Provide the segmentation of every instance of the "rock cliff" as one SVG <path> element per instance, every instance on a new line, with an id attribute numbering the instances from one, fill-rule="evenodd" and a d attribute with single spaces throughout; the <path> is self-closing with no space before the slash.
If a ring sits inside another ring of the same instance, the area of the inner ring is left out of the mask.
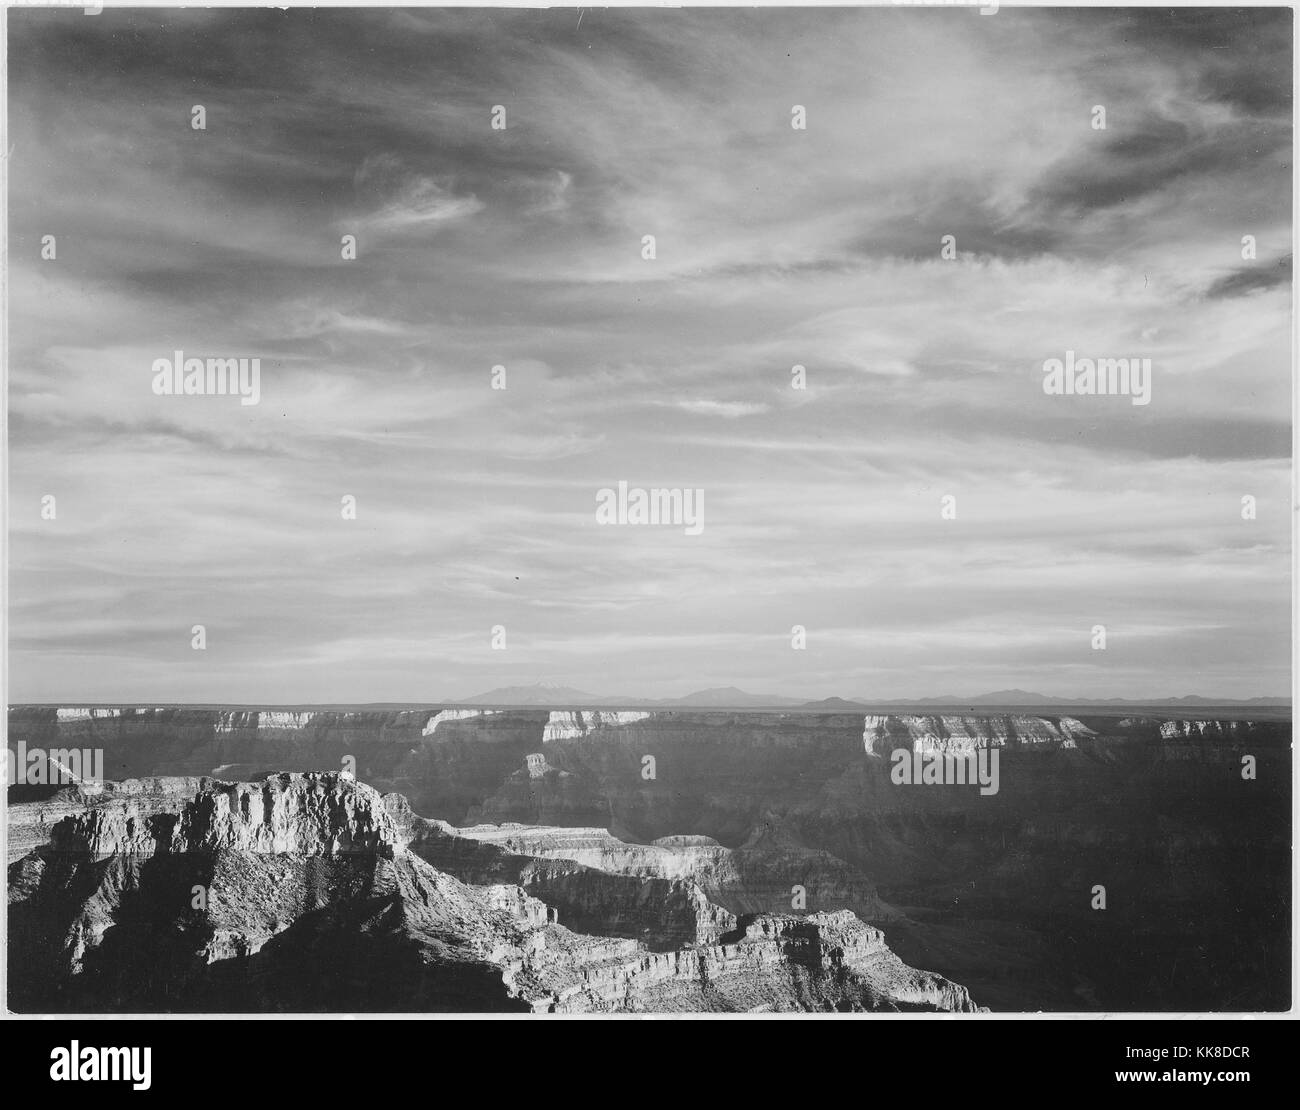
<path id="1" fill-rule="evenodd" d="M 559 740 L 569 740 L 587 737 L 602 730 L 619 728 L 649 719 L 651 714 L 644 712 L 627 712 L 600 710 L 579 710 L 575 711 L 555 711 L 550 713 L 542 735 L 543 743 Z"/>
<path id="2" fill-rule="evenodd" d="M 905 716 L 868 716 L 864 718 L 863 737 L 864 750 L 869 754 L 888 757 L 893 750 L 902 749 L 925 752 L 964 753 L 984 748 L 1047 746 L 1068 749 L 1076 748 L 1080 740 L 1095 739 L 1096 733 L 1076 719 L 1068 717 L 1051 718 L 1004 715 L 989 717 L 954 716 Z"/>
<path id="3" fill-rule="evenodd" d="M 157 780 L 117 784 L 107 798 L 59 821 L 50 832 L 51 849 L 100 859 L 116 855 L 151 856 L 159 852 L 174 854 L 231 850 L 262 854 L 331 855 L 348 852 L 394 852 L 402 849 L 396 827 L 377 793 L 342 774 L 284 773 L 254 784 L 200 780 L 192 798 L 182 801 L 180 796 L 195 780 Z"/>
<path id="4" fill-rule="evenodd" d="M 639 880 L 564 861 L 521 856 L 415 816 L 405 799 L 380 793 L 344 774 L 282 773 L 251 783 L 165 779 L 111 784 L 100 794 L 30 800 L 11 806 L 12 819 L 30 835 L 42 822 L 22 809 L 36 806 L 50 824 L 48 839 L 9 867 L 11 1004 L 18 1012 L 160 1010 L 526 1010 L 547 1012 L 772 1009 L 976 1009 L 967 991 L 941 976 L 909 968 L 887 948 L 883 935 L 848 912 L 802 916 L 762 914 L 737 921 L 684 879 Z M 626 898 L 636 885 L 661 918 L 682 912 L 713 923 L 676 947 L 653 951 L 637 938 L 578 933 L 558 922 L 558 911 L 513 880 L 534 864 L 541 873 L 558 866 L 558 880 L 592 870 L 584 889 L 599 901 L 602 875 Z M 472 849 L 460 866 L 471 869 L 473 849 L 485 852 L 470 883 L 429 864 L 424 848 L 442 838 Z"/>
<path id="5" fill-rule="evenodd" d="M 560 923 L 663 954 L 722 935 L 751 915 L 813 914 L 847 909 L 887 931 L 891 948 L 910 965 L 929 967 L 969 987 L 981 1003 L 1001 1009 L 1207 1010 L 1228 1001 L 1243 1009 L 1289 1006 L 1291 873 L 1290 721 L 1189 715 L 1063 716 L 1047 713 L 886 714 L 653 710 L 626 718 L 607 710 L 282 711 L 299 716 L 263 719 L 263 711 L 14 708 L 10 711 L 10 742 L 50 748 L 102 746 L 109 779 L 173 775 L 249 780 L 272 771 L 336 772 L 349 756 L 361 781 L 409 798 L 415 812 L 444 822 L 449 843 L 427 834 L 425 850 L 448 853 L 445 874 L 521 888 L 560 909 Z M 992 797 L 962 786 L 907 786 L 891 783 L 889 753 L 916 746 L 951 753 L 994 747 L 1000 757 L 1000 791 Z M 50 789 L 11 809 L 11 850 L 23 854 L 50 840 L 54 826 L 86 803 L 78 794 Z M 1090 890 L 1104 883 L 1112 899 L 1105 915 L 1089 910 Z M 179 812 L 143 793 L 139 819 Z M 313 867 L 332 868 L 347 853 L 326 854 Z M 503 833 L 513 823 L 536 831 Z"/>
<path id="6" fill-rule="evenodd" d="M 448 709 L 439 711 L 427 720 L 421 732 L 422 737 L 432 736 L 436 733 L 438 726 L 447 722 L 477 719 L 486 716 L 490 716 L 494 711 L 490 710 Z"/>

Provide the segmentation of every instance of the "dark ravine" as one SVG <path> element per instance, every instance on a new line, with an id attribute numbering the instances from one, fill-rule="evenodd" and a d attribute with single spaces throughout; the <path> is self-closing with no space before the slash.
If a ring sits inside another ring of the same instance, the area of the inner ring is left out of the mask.
<path id="1" fill-rule="evenodd" d="M 890 944 L 909 964 L 931 968 L 968 987 L 981 1004 L 1008 1010 L 1276 1010 L 1290 1005 L 1290 721 L 1144 716 L 1064 717 L 1054 713 L 896 714 L 589 710 L 316 712 L 191 710 L 63 710 L 18 707 L 10 710 L 10 744 L 103 747 L 108 777 L 142 778 L 161 774 L 249 779 L 271 771 L 335 771 L 349 757 L 362 781 L 409 798 L 411 813 L 429 819 L 409 852 L 465 883 L 507 882 L 564 908 L 560 921 L 664 953 L 726 933 L 729 916 L 851 912 L 885 930 Z M 964 786 L 902 787 L 891 782 L 889 754 L 898 747 L 952 752 L 994 747 L 1000 756 L 1000 790 L 990 797 Z M 11 820 L 15 847 L 30 847 L 76 803 L 56 794 Z M 685 836 L 694 862 L 682 872 L 656 856 L 653 842 Z M 613 849 L 559 835 L 563 830 L 612 834 Z M 1106 886 L 1107 910 L 1092 910 L 1092 887 Z M 1241 759 L 1256 760 L 1256 778 L 1242 779 Z M 645 756 L 654 757 L 654 779 L 643 777 Z M 531 828 L 528 835 L 501 830 L 508 822 Z"/>
<path id="2" fill-rule="evenodd" d="M 555 868 L 568 904 L 586 908 L 586 932 L 560 925 L 556 907 L 530 895 L 516 880 L 534 861 L 474 841 L 427 850 L 429 841 L 457 841 L 455 830 L 415 816 L 404 798 L 381 794 L 347 774 L 282 773 L 254 782 L 156 778 L 14 802 L 15 826 L 49 833 L 9 868 L 10 1008 L 18 1012 L 276 1012 L 295 1011 L 618 1012 L 854 1010 L 976 1010 L 968 991 L 942 977 L 908 967 L 889 950 L 884 935 L 849 912 L 734 916 L 710 903 L 690 879 L 646 884 L 581 864 Z M 693 914 L 695 929 L 674 945 L 665 931 L 651 930 L 656 948 L 631 935 L 658 921 L 670 932 Z M 428 855 L 454 863 L 474 881 L 464 881 L 428 862 Z"/>

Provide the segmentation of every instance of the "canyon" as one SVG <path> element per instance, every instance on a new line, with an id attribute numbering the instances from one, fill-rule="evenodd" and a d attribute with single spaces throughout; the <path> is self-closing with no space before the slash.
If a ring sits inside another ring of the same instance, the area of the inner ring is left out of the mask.
<path id="1" fill-rule="evenodd" d="M 803 945 L 828 976 L 836 949 L 863 954 L 877 942 L 904 968 L 922 968 L 994 1010 L 1269 1010 L 1290 1005 L 1290 721 L 1277 718 L 1096 715 L 983 711 L 892 714 L 585 707 L 560 709 L 248 709 L 12 707 L 9 745 L 102 749 L 108 786 L 99 805 L 73 787 L 10 787 L 10 876 L 56 846 L 85 858 L 68 883 L 88 883 L 86 868 L 131 859 L 117 882 L 168 874 L 166 861 L 197 858 L 307 859 L 337 908 L 325 947 L 342 944 L 340 929 L 368 931 L 356 899 L 367 882 L 413 900 L 431 881 L 421 868 L 475 890 L 509 890 L 520 919 L 556 914 L 546 926 L 604 940 L 608 959 L 675 969 L 652 989 L 640 978 L 617 1006 L 802 1008 L 963 1003 L 943 988 L 853 989 L 791 988 L 789 953 Z M 323 830 L 279 845 L 239 841 L 231 820 L 252 821 L 262 789 L 229 786 L 287 773 L 337 775 L 344 766 L 384 797 L 385 823 L 353 826 L 341 801 L 316 803 Z M 890 755 L 897 750 L 962 755 L 997 750 L 1000 791 L 890 782 Z M 778 993 L 760 998 L 748 985 L 727 1000 L 680 985 L 740 960 L 763 967 L 769 942 L 783 952 Z M 577 1006 L 609 1006 L 621 972 Z M 563 1010 L 562 989 L 512 1001 Z M 187 817 L 185 807 L 206 796 L 212 808 Z M 111 808 L 131 796 L 132 821 Z M 1092 908 L 1097 886 L 1106 888 L 1106 909 Z M 359 875 L 356 848 L 375 862 Z M 482 973 L 461 962 L 467 985 Z M 267 960 L 267 942 L 246 958 Z"/>
<path id="2" fill-rule="evenodd" d="M 967 991 L 941 976 L 907 967 L 888 947 L 882 933 L 848 912 L 735 916 L 710 902 L 690 878 L 642 882 L 626 873 L 517 855 L 527 844 L 513 840 L 508 854 L 488 837 L 463 839 L 452 828 L 414 816 L 402 796 L 381 794 L 346 773 L 273 773 L 256 782 L 158 778 L 111 783 L 92 795 L 66 789 L 47 835 L 9 867 L 10 1007 L 19 1012 L 521 1011 L 533 1013 L 844 1010 L 977 1010 Z M 587 910 L 581 931 L 559 923 L 560 911 L 527 891 L 552 892 L 550 882 L 518 882 L 535 861 L 561 881 L 565 909 L 575 901 Z M 693 865 L 668 861 L 663 869 L 689 876 Z M 689 917 L 696 925 L 687 936 L 670 933 Z M 653 946 L 629 934 L 648 931 Z M 43 807 L 36 798 L 11 808 Z M 629 899 L 639 912 L 627 920 Z M 30 831 L 42 822 L 19 820 Z"/>

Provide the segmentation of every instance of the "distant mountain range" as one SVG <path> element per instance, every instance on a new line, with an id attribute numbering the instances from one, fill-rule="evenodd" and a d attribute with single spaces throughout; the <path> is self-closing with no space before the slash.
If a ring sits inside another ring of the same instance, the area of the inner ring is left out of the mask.
<path id="1" fill-rule="evenodd" d="M 1122 699 L 1075 698 L 1047 695 L 1019 689 L 1011 689 L 964 697 L 952 695 L 921 698 L 830 698 L 809 701 L 800 698 L 749 693 L 733 686 L 704 689 L 678 698 L 654 699 L 590 694 L 572 687 L 547 683 L 499 688 L 455 702 L 465 705 L 585 707 L 590 706 L 649 706 L 717 708 L 784 707 L 853 712 L 872 706 L 1087 706 L 1110 707 L 1161 705 L 1282 707 L 1291 705 L 1290 698 L 1260 697 L 1246 699 L 1218 698 L 1190 695 L 1174 698 Z"/>
<path id="2" fill-rule="evenodd" d="M 1287 706 L 1291 705 L 1290 698 L 1258 697 L 1248 699 L 1218 698 L 1190 695 L 1172 698 L 1160 697 L 1145 699 L 1110 698 L 1106 699 L 1053 696 L 1017 689 L 1010 689 L 968 697 L 947 696 L 918 699 L 900 699 L 889 703 L 875 699 L 874 704 L 958 705 L 1010 705 L 1017 706 L 1046 705 L 1142 706 L 1153 704 L 1189 705 L 1232 705 Z M 867 699 L 854 699 L 863 704 L 868 704 Z"/>
<path id="3" fill-rule="evenodd" d="M 539 683 L 529 686 L 511 686 L 494 689 L 482 694 L 460 700 L 459 704 L 512 705 L 562 705 L 605 704 L 612 699 L 595 696 L 571 687 L 546 683 Z"/>
<path id="4" fill-rule="evenodd" d="M 800 706 L 804 704 L 803 699 L 787 697 L 756 695 L 731 687 L 714 688 L 698 691 L 681 698 L 671 699 L 651 699 L 591 694 L 571 687 L 546 683 L 532 685 L 503 687 L 464 699 L 456 703 L 468 705 L 551 706 L 577 707 L 588 706 L 651 705 L 695 707 L 747 707 Z"/>

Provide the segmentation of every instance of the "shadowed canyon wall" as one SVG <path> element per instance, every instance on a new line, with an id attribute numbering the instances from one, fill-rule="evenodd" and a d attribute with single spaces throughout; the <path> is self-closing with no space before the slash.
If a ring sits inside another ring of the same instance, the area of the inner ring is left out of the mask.
<path id="1" fill-rule="evenodd" d="M 611 927 L 653 942 L 657 928 L 704 937 L 726 925 L 696 911 L 697 890 L 729 914 L 852 912 L 885 928 L 891 947 L 909 963 L 938 970 L 996 1009 L 1273 1009 L 1288 1006 L 1290 970 L 1290 723 L 1278 721 L 1036 714 L 900 715 L 596 710 L 337 712 L 179 710 L 65 710 L 19 707 L 10 711 L 10 747 L 103 747 L 108 778 L 181 775 L 245 780 L 269 771 L 334 771 L 351 758 L 359 779 L 407 796 L 414 814 L 464 828 L 459 846 L 429 840 L 431 852 L 473 854 L 465 840 L 529 858 L 528 890 L 545 891 L 584 921 L 600 919 L 602 902 L 623 907 Z M 998 754 L 998 791 L 985 796 L 975 786 L 899 784 L 891 777 L 894 752 Z M 664 883 L 666 923 L 638 916 L 637 891 L 619 877 Z M 665 869 L 653 842 L 682 837 L 695 846 Z M 62 804 L 51 790 L 48 816 L 30 815 L 33 840 Z M 602 867 L 604 892 L 565 867 Z M 561 829 L 612 833 L 612 845 L 590 835 L 565 842 Z M 1105 887 L 1106 909 L 1093 909 L 1097 886 Z M 1254 777 L 1243 777 L 1243 758 L 1254 759 Z M 511 823 L 540 830 L 509 833 Z"/>

